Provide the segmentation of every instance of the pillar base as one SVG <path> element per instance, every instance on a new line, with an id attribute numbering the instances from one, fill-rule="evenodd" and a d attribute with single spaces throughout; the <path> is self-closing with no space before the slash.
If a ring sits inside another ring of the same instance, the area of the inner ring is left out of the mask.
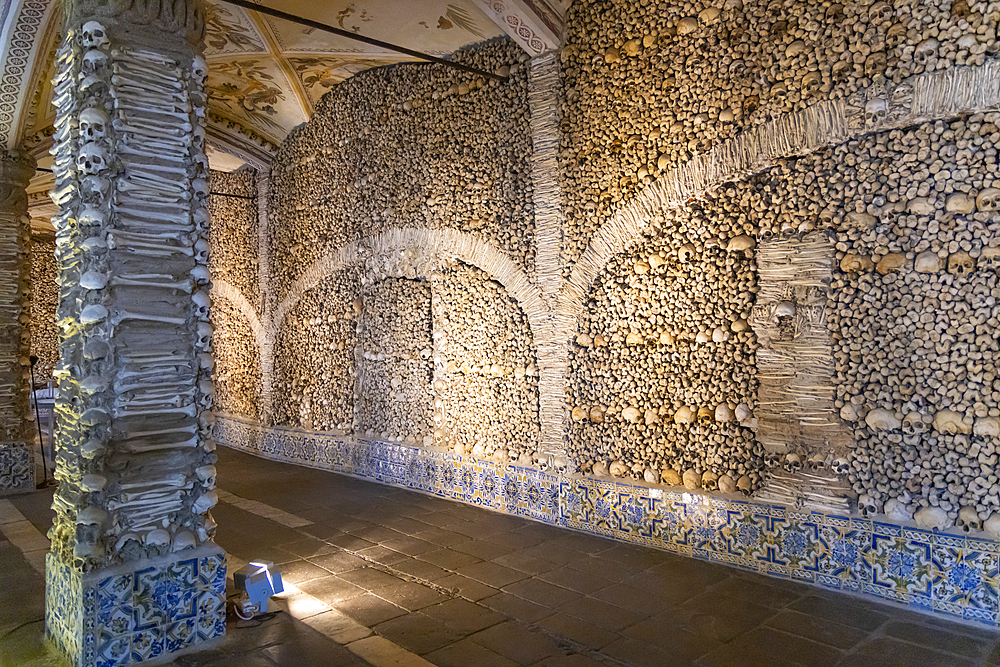
<path id="1" fill-rule="evenodd" d="M 33 447 L 23 442 L 0 442 L 0 496 L 22 493 L 35 490 L 34 452 Z"/>
<path id="2" fill-rule="evenodd" d="M 46 557 L 46 635 L 57 650 L 68 658 L 72 667 L 97 667 L 166 662 L 180 654 L 209 648 L 223 641 L 226 625 L 226 555 L 217 545 L 206 545 L 159 558 L 124 564 L 84 573 L 78 567 L 66 563 L 54 552 Z"/>

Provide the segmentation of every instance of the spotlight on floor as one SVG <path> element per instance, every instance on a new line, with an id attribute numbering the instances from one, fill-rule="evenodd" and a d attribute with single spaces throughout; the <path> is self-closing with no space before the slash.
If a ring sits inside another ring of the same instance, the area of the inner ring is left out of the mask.
<path id="1" fill-rule="evenodd" d="M 233 573 L 235 587 L 240 593 L 240 597 L 235 606 L 235 610 L 238 616 L 245 620 L 250 620 L 256 615 L 267 611 L 267 602 L 270 597 L 284 590 L 280 570 L 271 562 L 262 561 L 260 562 L 251 562 L 243 568 Z"/>

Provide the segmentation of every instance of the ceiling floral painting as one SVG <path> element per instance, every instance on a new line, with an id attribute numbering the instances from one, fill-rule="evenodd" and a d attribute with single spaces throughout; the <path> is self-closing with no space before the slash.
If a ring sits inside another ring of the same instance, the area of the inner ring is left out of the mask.
<path id="1" fill-rule="evenodd" d="M 209 6 L 205 49 L 210 71 L 206 86 L 212 112 L 235 122 L 277 144 L 297 125 L 308 120 L 319 98 L 333 86 L 365 69 L 412 60 L 406 56 L 288 21 L 276 19 L 219 1 Z M 476 7 L 472 0 L 360 0 L 317 3 L 313 0 L 270 0 L 271 7 L 362 35 L 435 55 L 447 55 L 464 46 L 500 35 L 498 27 Z"/>

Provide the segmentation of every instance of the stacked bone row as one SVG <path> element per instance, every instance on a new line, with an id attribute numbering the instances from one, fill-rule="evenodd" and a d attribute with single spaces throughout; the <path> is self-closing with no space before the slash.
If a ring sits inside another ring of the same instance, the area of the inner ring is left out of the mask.
<path id="1" fill-rule="evenodd" d="M 60 384 L 57 399 L 59 488 L 52 503 L 57 515 L 51 534 L 53 549 L 69 562 L 80 559 L 88 566 L 146 558 L 192 547 L 211 538 L 215 525 L 206 511 L 217 502 L 213 448 L 207 416 L 213 400 L 207 257 L 206 165 L 203 128 L 205 63 L 190 54 L 164 54 L 117 37 L 93 20 L 69 31 L 57 54 L 55 160 L 56 183 L 51 196 L 61 209 L 55 218 L 60 300 L 57 313 L 62 353 L 56 372 Z"/>
<path id="2" fill-rule="evenodd" d="M 1000 52 L 996 5 L 964 0 L 837 2 L 735 0 L 675 4 L 603 1 L 574 3 L 568 11 L 566 47 L 562 53 L 566 91 L 563 115 L 562 169 L 568 221 L 564 252 L 571 262 L 577 258 L 596 229 L 620 203 L 627 201 L 652 179 L 725 139 L 777 116 L 802 109 L 820 99 L 846 98 L 881 77 L 898 82 L 910 76 L 960 65 L 977 65 Z"/>
<path id="3" fill-rule="evenodd" d="M 58 288 L 56 284 L 55 245 L 53 240 L 35 237 L 32 242 L 31 257 L 31 354 L 39 357 L 34 369 L 36 383 L 43 384 L 52 379 L 54 369 L 59 357 L 59 344 L 55 316 L 58 299 Z"/>
<path id="4" fill-rule="evenodd" d="M 358 345 L 355 353 L 358 375 L 355 391 L 355 421 L 359 433 L 382 440 L 418 444 L 430 444 L 432 440 L 432 390 L 433 373 L 431 321 L 431 284 L 427 281 L 392 277 L 364 285 L 362 292 L 363 311 L 358 321 Z"/>
<path id="5" fill-rule="evenodd" d="M 447 447 L 456 453 L 502 461 L 529 463 L 538 443 L 538 374 L 530 329 L 525 315 L 500 284 L 490 279 L 485 271 L 454 261 L 437 273 L 432 283 L 433 311 L 435 423 L 434 444 Z"/>
<path id="6" fill-rule="evenodd" d="M 424 65 L 372 70 L 341 83 L 322 98 L 311 121 L 291 133 L 276 155 L 270 191 L 271 227 L 268 231 L 274 299 L 279 302 L 306 268 L 339 247 L 394 227 L 452 227 L 484 237 L 529 270 L 534 261 L 534 228 L 530 181 L 531 138 L 527 120 L 526 69 L 518 64 L 524 56 L 511 41 L 484 44 L 473 51 L 456 53 L 454 59 L 489 71 L 512 72 L 509 82 L 489 81 L 448 68 Z"/>
<path id="7" fill-rule="evenodd" d="M 275 346 L 275 375 L 273 395 L 274 422 L 318 430 L 350 432 L 354 423 L 355 350 L 362 305 L 357 268 L 351 267 L 337 271 L 303 294 L 283 322 Z M 226 344 L 239 344 L 239 339 L 235 339 Z"/>
<path id="8" fill-rule="evenodd" d="M 653 238 L 612 259 L 592 287 L 571 352 L 570 379 L 572 422 L 569 439 L 571 457 L 593 474 L 644 479 L 652 483 L 685 484 L 690 488 L 722 488 L 749 492 L 759 484 L 764 464 L 752 430 L 757 390 L 755 334 L 748 324 L 756 290 L 756 275 L 753 264 L 754 228 L 739 203 L 752 188 L 739 188 L 718 192 L 691 209 L 664 212 L 653 224 Z"/>

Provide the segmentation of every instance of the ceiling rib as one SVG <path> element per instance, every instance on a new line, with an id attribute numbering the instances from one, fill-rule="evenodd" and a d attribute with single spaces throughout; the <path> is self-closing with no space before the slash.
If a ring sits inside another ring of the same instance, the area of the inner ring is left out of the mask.
<path id="1" fill-rule="evenodd" d="M 418 59 L 443 65 L 488 78 L 500 81 L 506 81 L 507 77 L 475 68 L 464 64 L 441 58 L 372 38 L 278 10 L 246 0 L 221 0 L 226 3 L 302 25 L 381 48 L 404 54 Z"/>

